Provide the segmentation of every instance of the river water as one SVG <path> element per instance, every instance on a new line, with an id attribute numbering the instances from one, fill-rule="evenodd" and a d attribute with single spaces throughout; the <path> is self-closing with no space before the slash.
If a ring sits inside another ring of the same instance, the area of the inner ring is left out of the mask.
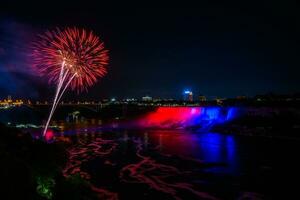
<path id="1" fill-rule="evenodd" d="M 60 121 L 52 122 L 53 127 L 60 130 L 55 132 L 55 141 L 65 141 L 68 154 L 68 161 L 63 171 L 65 177 L 79 175 L 90 182 L 94 191 L 98 194 L 100 199 L 242 199 L 274 199 L 279 196 L 284 187 L 288 187 L 290 192 L 285 192 L 284 197 L 278 199 L 300 199 L 298 198 L 288 198 L 293 192 L 297 193 L 298 189 L 293 189 L 293 182 L 299 174 L 299 164 L 297 164 L 298 152 L 300 152 L 300 140 L 294 140 L 243 136 L 206 132 L 200 132 L 188 130 L 151 130 L 141 126 L 137 129 L 131 129 L 136 127 L 125 126 L 122 131 L 117 123 L 111 122 L 109 128 L 103 128 L 103 122 L 99 119 L 83 120 L 74 122 Z M 21 117 L 12 112 L 2 113 L 0 120 L 6 123 L 8 122 L 19 123 L 19 121 L 40 123 L 41 118 L 35 114 L 23 116 L 23 112 L 19 111 Z M 164 114 L 164 110 L 158 110 L 160 114 L 157 118 L 156 113 L 150 113 L 146 119 L 153 124 L 164 120 L 168 122 L 183 116 L 175 112 L 171 115 Z M 40 135 L 41 130 L 32 130 L 33 135 Z M 190 115 L 197 115 L 197 110 L 191 109 Z M 211 112 L 208 116 L 214 117 L 216 112 Z M 199 118 L 192 118 L 194 123 Z M 165 125 L 171 126 L 167 123 L 158 123 Z"/>
<path id="2" fill-rule="evenodd" d="M 226 135 L 218 133 L 200 133 L 184 130 L 104 130 L 100 128 L 84 126 L 69 128 L 56 134 L 56 140 L 65 141 L 68 145 L 69 161 L 63 172 L 65 176 L 78 174 L 91 183 L 94 190 L 98 193 L 100 198 L 105 199 L 210 199 L 271 199 L 276 193 L 273 182 L 275 161 L 278 162 L 278 155 L 288 155 L 280 158 L 280 162 L 289 162 L 291 153 L 297 149 L 300 143 L 296 141 L 284 141 L 267 138 Z"/>

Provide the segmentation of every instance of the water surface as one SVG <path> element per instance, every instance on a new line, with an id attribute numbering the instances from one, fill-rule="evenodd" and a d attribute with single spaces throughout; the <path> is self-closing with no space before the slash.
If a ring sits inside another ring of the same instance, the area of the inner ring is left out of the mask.
<path id="1" fill-rule="evenodd" d="M 60 132 L 55 139 L 64 141 L 68 144 L 69 160 L 64 172 L 66 177 L 77 173 L 91 182 L 95 191 L 99 193 L 100 197 L 106 199 L 129 199 L 138 197 L 142 199 L 153 199 L 157 198 L 166 199 L 238 199 L 244 197 L 250 197 L 256 199 L 271 199 L 273 184 L 272 180 L 274 156 L 279 152 L 278 145 L 290 146 L 286 142 L 278 141 L 267 138 L 256 138 L 227 135 L 216 133 L 199 133 L 183 130 L 121 130 L 102 130 L 95 128 L 81 128 Z M 290 151 L 287 147 L 284 151 Z"/>

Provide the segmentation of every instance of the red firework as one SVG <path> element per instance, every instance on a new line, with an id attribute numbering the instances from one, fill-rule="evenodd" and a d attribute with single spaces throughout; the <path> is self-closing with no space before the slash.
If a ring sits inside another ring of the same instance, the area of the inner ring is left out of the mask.
<path id="1" fill-rule="evenodd" d="M 77 28 L 67 28 L 63 30 L 57 28 L 56 30 L 48 31 L 44 34 L 38 36 L 39 39 L 33 43 L 33 51 L 32 58 L 34 70 L 38 72 L 39 75 L 48 77 L 50 83 L 59 83 L 62 64 L 67 72 L 66 79 L 71 79 L 70 85 L 71 89 L 79 92 L 86 89 L 91 86 L 100 78 L 104 76 L 107 72 L 107 67 L 109 58 L 108 55 L 108 50 L 105 50 L 104 43 L 100 40 L 98 36 L 94 35 L 93 32 Z"/>

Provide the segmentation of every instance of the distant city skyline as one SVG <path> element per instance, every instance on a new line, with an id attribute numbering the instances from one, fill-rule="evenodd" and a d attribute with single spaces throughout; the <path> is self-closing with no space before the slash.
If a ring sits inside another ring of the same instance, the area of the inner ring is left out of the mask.
<path id="1" fill-rule="evenodd" d="M 73 98 L 75 99 L 69 98 L 64 99 L 61 101 L 65 103 L 74 102 L 83 102 L 88 101 L 86 102 L 111 101 L 111 102 L 118 101 L 129 101 L 127 102 L 136 101 L 142 101 L 146 102 L 159 101 L 179 101 L 194 102 L 192 101 L 198 102 L 222 100 L 229 99 L 227 100 L 234 99 L 238 100 L 253 99 L 267 98 L 284 99 L 289 99 L 300 100 L 300 93 L 282 94 L 269 93 L 253 95 L 254 96 L 239 95 L 232 97 L 213 96 L 197 95 L 195 96 L 190 90 L 188 94 L 184 92 L 179 98 L 171 97 L 166 97 L 168 98 L 163 97 L 146 95 L 141 97 L 125 97 L 119 98 L 115 96 L 110 97 L 96 98 Z M 50 104 L 52 103 L 52 99 L 48 99 L 42 98 L 39 99 L 35 98 L 23 98 L 19 96 L 14 96 L 8 95 L 4 97 L 0 97 L 0 103 L 12 102 L 16 102 L 31 101 L 37 102 L 44 103 L 46 102 Z"/>

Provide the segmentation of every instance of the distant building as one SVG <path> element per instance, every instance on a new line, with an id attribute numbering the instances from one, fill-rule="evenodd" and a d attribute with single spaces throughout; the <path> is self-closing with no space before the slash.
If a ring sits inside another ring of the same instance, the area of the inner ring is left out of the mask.
<path id="1" fill-rule="evenodd" d="M 217 98 L 219 97 L 215 98 L 216 103 L 220 105 L 224 103 L 222 102 L 227 99 L 225 98 Z"/>
<path id="2" fill-rule="evenodd" d="M 136 102 L 138 100 L 134 98 L 125 98 L 127 99 L 123 99 L 123 101 L 128 102 Z"/>
<path id="3" fill-rule="evenodd" d="M 185 90 L 183 94 L 183 100 L 186 101 L 193 101 L 193 95 L 192 91 L 188 90 Z"/>
<path id="4" fill-rule="evenodd" d="M 206 96 L 202 95 L 199 96 L 199 101 L 204 102 L 202 101 L 207 101 Z"/>
<path id="5" fill-rule="evenodd" d="M 8 96 L 8 98 L 3 100 L 0 100 L 0 106 L 1 110 L 3 108 L 7 108 L 15 106 L 19 106 L 23 105 L 23 101 L 21 100 L 12 100 L 11 96 Z"/>
<path id="6" fill-rule="evenodd" d="M 142 101 L 152 101 L 152 97 L 151 97 L 147 95 L 148 96 L 142 97 Z"/>
<path id="7" fill-rule="evenodd" d="M 161 102 L 163 100 L 159 97 L 157 98 L 153 98 L 153 100 L 151 101 L 156 102 Z"/>

